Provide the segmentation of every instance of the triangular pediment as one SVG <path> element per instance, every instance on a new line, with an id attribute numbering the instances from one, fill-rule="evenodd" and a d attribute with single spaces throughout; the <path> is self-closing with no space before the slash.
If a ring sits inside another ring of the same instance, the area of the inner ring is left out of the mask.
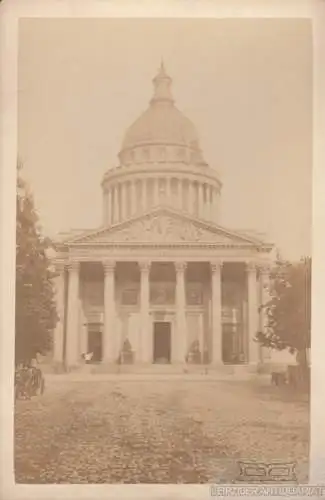
<path id="1" fill-rule="evenodd" d="M 68 246 L 72 245 L 95 244 L 120 244 L 134 243 L 153 244 L 157 243 L 166 244 L 176 244 L 189 243 L 193 244 L 206 243 L 225 245 L 236 245 L 261 246 L 265 243 L 250 236 L 248 236 L 225 229 L 212 223 L 204 222 L 200 220 L 194 219 L 189 216 L 169 209 L 161 208 L 128 221 L 113 226 L 82 234 L 65 242 Z"/>

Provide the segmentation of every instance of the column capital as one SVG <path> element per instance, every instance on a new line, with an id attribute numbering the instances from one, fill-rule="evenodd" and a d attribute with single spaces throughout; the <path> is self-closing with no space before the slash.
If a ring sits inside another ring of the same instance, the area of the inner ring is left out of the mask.
<path id="1" fill-rule="evenodd" d="M 138 263 L 141 273 L 149 272 L 150 270 L 151 265 L 151 261 L 140 261 Z"/>
<path id="2" fill-rule="evenodd" d="M 216 271 L 221 271 L 224 263 L 222 262 L 224 261 L 216 261 L 218 260 L 210 262 L 211 269 L 213 273 L 218 272 Z"/>
<path id="3" fill-rule="evenodd" d="M 114 261 L 108 260 L 104 260 L 102 264 L 103 264 L 104 272 L 105 275 L 109 273 L 114 272 L 116 264 L 116 262 Z"/>
<path id="4" fill-rule="evenodd" d="M 79 272 L 80 266 L 80 262 L 78 261 L 70 261 L 67 266 L 69 273 L 75 272 Z"/>
<path id="5" fill-rule="evenodd" d="M 248 273 L 252 273 L 257 271 L 257 264 L 258 263 L 249 261 L 247 262 L 246 263 L 246 269 Z"/>
<path id="6" fill-rule="evenodd" d="M 63 261 L 54 261 L 53 265 L 56 273 L 61 274 L 64 272 L 66 263 Z"/>
<path id="7" fill-rule="evenodd" d="M 181 273 L 185 272 L 185 271 L 187 267 L 187 262 L 179 261 L 175 261 L 177 262 L 174 262 L 176 273 Z"/>
<path id="8" fill-rule="evenodd" d="M 268 276 L 270 274 L 271 268 L 270 264 L 264 263 L 263 264 L 259 264 L 258 268 L 260 273 L 264 276 Z"/>

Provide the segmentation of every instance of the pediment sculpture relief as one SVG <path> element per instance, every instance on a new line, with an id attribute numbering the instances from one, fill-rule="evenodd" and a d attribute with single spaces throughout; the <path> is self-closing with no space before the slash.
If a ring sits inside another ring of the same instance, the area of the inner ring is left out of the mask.
<path id="1" fill-rule="evenodd" d="M 122 229 L 104 233 L 100 237 L 96 238 L 99 241 L 131 242 L 135 241 L 152 242 L 202 242 L 200 241 L 211 242 L 219 241 L 222 242 L 230 242 L 231 239 L 220 234 L 216 234 L 184 220 L 178 220 L 174 218 L 165 216 L 156 217 L 140 220 Z"/>

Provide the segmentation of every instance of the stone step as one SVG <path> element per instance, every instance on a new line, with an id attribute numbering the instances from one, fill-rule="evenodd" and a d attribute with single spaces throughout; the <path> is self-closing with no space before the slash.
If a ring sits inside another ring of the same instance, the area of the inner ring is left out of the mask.
<path id="1" fill-rule="evenodd" d="M 239 370 L 232 365 L 222 365 L 218 366 L 206 365 L 199 365 L 157 364 L 150 364 L 144 365 L 140 364 L 128 365 L 115 365 L 100 364 L 96 365 L 87 365 L 87 370 L 91 373 L 112 373 L 135 374 L 187 374 L 185 373 L 194 374 L 200 374 L 205 375 L 217 373 L 232 375 L 238 372 L 244 372 L 248 370 L 243 367 L 239 367 Z"/>
<path id="2" fill-rule="evenodd" d="M 245 378 L 248 374 L 256 373 L 256 369 L 249 365 L 205 365 L 183 364 L 137 364 L 125 365 L 98 363 L 100 364 L 81 364 L 67 371 L 69 373 L 74 374 L 115 375 L 142 375 L 147 376 L 154 375 L 160 376 L 167 375 L 179 375 L 208 376 L 215 376 L 235 378 Z M 67 372 L 64 368 L 52 365 L 44 365 L 39 366 L 44 374 L 63 374 Z"/>

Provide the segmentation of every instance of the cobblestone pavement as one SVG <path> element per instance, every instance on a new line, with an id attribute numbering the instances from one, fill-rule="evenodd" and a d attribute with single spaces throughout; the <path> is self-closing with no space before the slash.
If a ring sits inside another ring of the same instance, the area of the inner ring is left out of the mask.
<path id="1" fill-rule="evenodd" d="M 82 382 L 59 380 L 49 380 L 45 394 L 28 401 L 17 401 L 15 415 L 15 461 L 16 481 L 22 483 L 186 483 L 231 482 L 237 476 L 237 459 L 264 461 L 275 459 L 298 462 L 298 479 L 302 482 L 307 480 L 307 461 L 309 446 L 309 418 L 308 403 L 296 400 L 269 387 L 262 388 L 252 382 L 216 381 L 157 380 L 139 381 L 117 381 L 91 380 Z"/>

